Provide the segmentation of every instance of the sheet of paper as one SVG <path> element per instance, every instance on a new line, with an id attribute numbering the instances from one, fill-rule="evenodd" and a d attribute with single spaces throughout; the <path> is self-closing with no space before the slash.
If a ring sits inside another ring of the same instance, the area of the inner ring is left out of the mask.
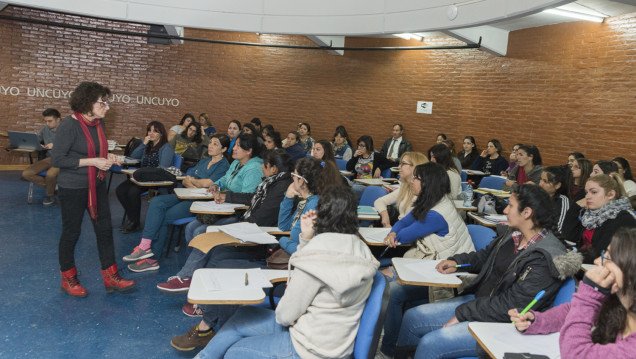
<path id="1" fill-rule="evenodd" d="M 259 267 L 252 269 L 218 269 L 214 271 L 205 271 L 203 274 L 203 283 L 207 291 L 212 291 L 231 290 L 253 288 L 265 288 L 272 287 L 271 283 L 261 271 Z M 247 286 L 245 283 L 246 274 L 247 276 Z"/>
<path id="2" fill-rule="evenodd" d="M 485 216 L 487 219 L 495 222 L 503 222 L 507 221 L 507 217 L 506 215 L 498 214 L 489 214 Z"/>
<path id="3" fill-rule="evenodd" d="M 373 243 L 383 243 L 384 240 L 389 233 L 391 228 L 379 228 L 361 227 L 359 230 L 360 234 L 366 242 Z"/>
<path id="4" fill-rule="evenodd" d="M 279 244 L 275 237 L 261 230 L 257 224 L 246 222 L 239 222 L 229 225 L 219 226 L 218 230 L 223 232 L 245 243 L 268 244 Z"/>
<path id="5" fill-rule="evenodd" d="M 472 331 L 496 358 L 503 358 L 504 353 L 527 353 L 545 355 L 552 359 L 556 359 L 560 358 L 559 340 L 559 332 L 546 335 L 524 335 L 518 332 L 510 322 L 506 323 L 498 323 L 470 322 L 469 327 Z"/>
<path id="6" fill-rule="evenodd" d="M 190 210 L 193 211 L 218 212 L 223 213 L 227 212 L 230 213 L 234 212 L 235 208 L 240 207 L 244 207 L 244 204 L 226 203 L 218 204 L 213 201 L 195 201 L 191 206 Z"/>
<path id="7" fill-rule="evenodd" d="M 485 173 L 481 171 L 475 170 L 463 170 L 463 172 L 465 172 L 469 175 L 485 175 Z"/>
<path id="8" fill-rule="evenodd" d="M 393 258 L 392 261 L 400 279 L 404 281 L 410 282 L 429 283 L 442 284 L 457 285 L 461 284 L 461 280 L 454 274 L 443 274 L 438 272 L 434 267 L 442 260 L 428 260 L 409 258 Z"/>

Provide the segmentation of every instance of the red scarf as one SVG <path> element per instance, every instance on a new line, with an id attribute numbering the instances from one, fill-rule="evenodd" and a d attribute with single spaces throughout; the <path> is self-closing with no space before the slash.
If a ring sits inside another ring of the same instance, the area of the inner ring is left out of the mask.
<path id="1" fill-rule="evenodd" d="M 77 118 L 86 140 L 88 154 L 88 158 L 95 158 L 97 157 L 107 158 L 108 152 L 108 146 L 104 131 L 101 125 L 101 119 L 96 119 L 92 122 L 87 120 L 83 115 L 78 112 L 74 112 L 75 117 Z M 89 214 L 93 220 L 97 220 L 97 205 L 96 180 L 98 176 L 103 182 L 106 172 L 101 170 L 98 173 L 96 167 L 92 166 L 88 166 L 89 191 L 88 204 Z M 95 144 L 87 126 L 96 127 L 99 141 L 100 152 L 98 157 L 96 153 Z"/>

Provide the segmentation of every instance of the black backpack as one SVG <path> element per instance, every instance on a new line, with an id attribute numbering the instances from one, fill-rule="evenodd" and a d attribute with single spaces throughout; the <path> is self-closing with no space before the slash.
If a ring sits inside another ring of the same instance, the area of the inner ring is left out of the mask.
<path id="1" fill-rule="evenodd" d="M 143 140 L 135 137 L 132 137 L 128 142 L 125 147 L 124 150 L 124 156 L 129 157 L 136 148 L 143 143 Z"/>

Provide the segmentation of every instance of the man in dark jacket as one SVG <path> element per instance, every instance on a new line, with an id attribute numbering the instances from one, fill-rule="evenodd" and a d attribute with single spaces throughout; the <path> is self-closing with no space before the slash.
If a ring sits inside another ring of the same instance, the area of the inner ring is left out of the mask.
<path id="1" fill-rule="evenodd" d="M 412 147 L 409 141 L 402 137 L 404 131 L 402 124 L 394 124 L 392 131 L 392 137 L 387 139 L 384 144 L 380 152 L 388 159 L 392 162 L 393 166 L 397 166 L 399 159 L 404 152 L 412 151 Z"/>

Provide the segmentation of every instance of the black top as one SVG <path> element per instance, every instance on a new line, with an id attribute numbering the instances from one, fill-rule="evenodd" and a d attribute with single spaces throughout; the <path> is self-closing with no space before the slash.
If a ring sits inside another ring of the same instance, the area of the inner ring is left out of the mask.
<path id="1" fill-rule="evenodd" d="M 464 168 L 468 169 L 470 168 L 472 164 L 479 155 L 477 151 L 475 150 L 471 151 L 471 152 L 468 156 L 464 156 L 465 151 L 461 150 L 457 155 L 458 160 L 459 159 L 463 169 Z"/>
<path id="2" fill-rule="evenodd" d="M 584 257 L 583 263 L 592 264 L 594 260 L 600 256 L 602 251 L 606 249 L 609 245 L 613 236 L 618 229 L 624 227 L 631 228 L 636 227 L 636 220 L 630 212 L 623 210 L 618 214 L 616 218 L 607 220 L 599 227 L 595 228 L 592 238 L 592 247 L 587 250 L 581 252 Z M 579 228 L 578 243 L 580 249 L 582 242 L 582 236 L 585 229 L 582 225 Z"/>
<path id="3" fill-rule="evenodd" d="M 477 289 L 475 293 L 475 297 L 490 296 L 500 280 L 506 273 L 515 256 L 514 253 L 514 240 L 508 240 L 510 241 L 504 242 L 495 256 L 492 268 L 492 274 L 485 279 Z"/>

